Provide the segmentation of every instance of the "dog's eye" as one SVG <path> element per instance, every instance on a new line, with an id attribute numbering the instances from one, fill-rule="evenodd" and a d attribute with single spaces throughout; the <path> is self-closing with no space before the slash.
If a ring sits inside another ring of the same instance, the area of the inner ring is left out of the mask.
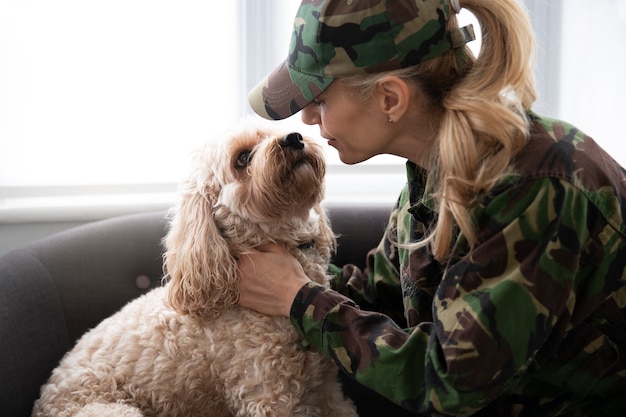
<path id="1" fill-rule="evenodd" d="M 238 156 L 235 163 L 236 168 L 243 168 L 247 167 L 250 162 L 252 158 L 252 152 L 249 150 L 245 150 L 247 151 L 242 151 Z"/>

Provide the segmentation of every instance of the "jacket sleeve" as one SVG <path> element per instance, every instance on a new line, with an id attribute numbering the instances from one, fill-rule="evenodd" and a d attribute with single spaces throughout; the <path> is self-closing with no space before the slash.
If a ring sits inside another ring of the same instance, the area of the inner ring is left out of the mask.
<path id="1" fill-rule="evenodd" d="M 395 224 L 403 197 L 402 196 L 392 211 L 386 230 L 378 246 L 370 250 L 365 260 L 365 265 L 363 269 L 353 264 L 346 264 L 341 267 L 330 265 L 331 278 L 331 288 L 353 300 L 361 309 L 383 313 L 391 318 L 401 326 L 406 326 L 404 315 L 401 286 L 399 275 L 399 260 L 397 248 L 391 242 L 395 241 Z"/>
<path id="2" fill-rule="evenodd" d="M 436 292 L 433 304 L 433 321 L 422 323 L 412 328 L 402 329 L 387 315 L 360 310 L 354 302 L 336 292 L 314 284 L 304 286 L 292 304 L 291 321 L 310 344 L 330 357 L 349 375 L 407 409 L 420 413 L 436 412 L 445 415 L 471 415 L 501 394 L 512 391 L 519 383 L 543 346 L 547 346 L 565 333 L 575 301 L 573 288 L 583 247 L 592 224 L 585 220 L 589 203 L 586 197 L 569 184 L 548 178 L 505 190 L 477 210 L 476 220 L 480 227 L 479 243 L 452 259 Z M 456 247 L 463 247 L 463 236 Z"/>

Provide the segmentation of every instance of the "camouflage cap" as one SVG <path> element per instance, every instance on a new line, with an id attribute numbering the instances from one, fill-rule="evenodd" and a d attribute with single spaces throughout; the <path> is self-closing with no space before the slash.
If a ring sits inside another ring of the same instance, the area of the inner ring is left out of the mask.
<path id="1" fill-rule="evenodd" d="M 296 14 L 288 58 L 248 93 L 250 105 L 257 114 L 268 119 L 279 120 L 295 114 L 312 101 L 330 85 L 335 78 L 364 73 L 373 73 L 412 66 L 449 51 L 452 47 L 452 39 L 445 29 L 451 10 L 450 0 L 303 0 Z"/>

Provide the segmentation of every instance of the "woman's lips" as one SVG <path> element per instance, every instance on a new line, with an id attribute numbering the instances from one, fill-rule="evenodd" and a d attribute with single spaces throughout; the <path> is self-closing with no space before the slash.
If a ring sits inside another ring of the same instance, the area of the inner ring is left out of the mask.
<path id="1" fill-rule="evenodd" d="M 323 136 L 324 139 L 326 139 L 329 146 L 335 147 L 336 140 L 334 138 L 328 137 Z"/>

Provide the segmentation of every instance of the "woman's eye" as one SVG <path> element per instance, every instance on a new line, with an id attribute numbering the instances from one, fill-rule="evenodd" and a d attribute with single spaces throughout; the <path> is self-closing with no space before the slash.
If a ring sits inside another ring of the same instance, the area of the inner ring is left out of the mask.
<path id="1" fill-rule="evenodd" d="M 251 151 L 247 150 L 240 153 L 239 154 L 235 162 L 236 168 L 243 168 L 247 167 L 250 162 L 252 158 Z"/>

